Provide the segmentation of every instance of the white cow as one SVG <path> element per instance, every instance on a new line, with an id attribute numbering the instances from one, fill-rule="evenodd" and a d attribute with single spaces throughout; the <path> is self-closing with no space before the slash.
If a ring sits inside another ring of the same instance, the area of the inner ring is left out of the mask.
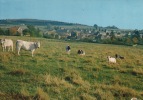
<path id="1" fill-rule="evenodd" d="M 108 56 L 107 58 L 108 58 L 109 63 L 116 63 L 116 58 Z"/>
<path id="2" fill-rule="evenodd" d="M 10 39 L 0 39 L 0 42 L 2 46 L 4 52 L 5 51 L 7 47 L 8 49 L 9 52 L 11 47 L 12 52 L 13 50 L 13 41 Z"/>
<path id="3" fill-rule="evenodd" d="M 20 54 L 19 53 L 21 48 L 25 50 L 31 51 L 32 53 L 32 58 L 33 56 L 34 51 L 38 48 L 40 48 L 40 42 L 30 42 L 21 40 L 17 40 L 16 42 L 16 46 L 18 53 L 19 56 Z"/>

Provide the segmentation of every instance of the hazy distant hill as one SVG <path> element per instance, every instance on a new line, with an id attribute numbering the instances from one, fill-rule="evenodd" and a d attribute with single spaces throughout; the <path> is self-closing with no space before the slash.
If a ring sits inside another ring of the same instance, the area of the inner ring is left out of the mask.
<path id="1" fill-rule="evenodd" d="M 3 26 L 1 25 L 6 25 L 10 26 L 13 25 L 11 26 L 15 25 L 13 26 L 18 25 L 24 25 L 22 24 L 29 25 L 39 26 L 37 27 L 41 28 L 41 26 L 44 27 L 48 25 L 58 26 L 62 26 L 62 27 L 70 29 L 73 28 L 89 29 L 95 28 L 96 27 L 92 26 L 76 23 L 72 23 L 57 21 L 47 20 L 33 19 L 0 19 L 0 25 Z M 97 26 L 96 30 L 97 29 L 104 30 L 112 30 L 127 31 L 132 31 L 129 29 L 121 29 L 113 25 L 114 26 L 101 27 L 103 26 Z"/>
<path id="2" fill-rule="evenodd" d="M 11 24 L 16 25 L 20 24 L 33 25 L 41 25 L 42 26 L 50 24 L 53 25 L 70 25 L 68 26 L 73 25 L 82 25 L 80 24 L 70 23 L 57 21 L 45 20 L 31 19 L 3 19 L 5 20 L 0 20 L 0 24 Z"/>

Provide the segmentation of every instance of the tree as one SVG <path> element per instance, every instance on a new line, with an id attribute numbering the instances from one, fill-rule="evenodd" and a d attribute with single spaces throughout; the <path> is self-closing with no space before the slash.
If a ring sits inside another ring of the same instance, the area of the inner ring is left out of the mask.
<path id="1" fill-rule="evenodd" d="M 75 37 L 76 39 L 77 33 L 73 31 L 71 33 L 71 37 Z"/>
<path id="2" fill-rule="evenodd" d="M 4 35 L 4 33 L 5 33 L 3 29 L 0 28 L 0 35 Z"/>
<path id="3" fill-rule="evenodd" d="M 59 30 L 61 28 L 57 26 L 56 27 L 55 25 L 54 30 Z M 47 25 L 47 27 L 48 27 L 48 26 Z"/>
<path id="4" fill-rule="evenodd" d="M 129 45 L 133 44 L 132 43 L 132 42 L 131 38 L 127 37 L 129 38 L 126 38 L 126 43 Z"/>
<path id="5" fill-rule="evenodd" d="M 137 44 L 138 42 L 139 41 L 137 37 L 135 37 L 132 39 L 134 44 Z"/>
<path id="6" fill-rule="evenodd" d="M 113 25 L 114 26 L 108 26 L 105 28 L 110 29 L 118 29 L 118 27 L 117 27 Z"/>
<path id="7" fill-rule="evenodd" d="M 94 24 L 94 28 L 97 29 L 98 27 L 98 25 L 96 24 Z"/>
<path id="8" fill-rule="evenodd" d="M 118 32 L 117 35 L 120 35 L 122 33 Z"/>
<path id="9" fill-rule="evenodd" d="M 48 24 L 47 27 L 48 30 L 51 30 L 52 29 L 52 25 L 50 24 Z"/>
<path id="10" fill-rule="evenodd" d="M 138 39 L 140 39 L 140 34 L 138 30 L 134 30 L 134 34 L 132 35 L 133 39 L 135 37 Z"/>
<path id="11" fill-rule="evenodd" d="M 35 37 L 41 37 L 40 31 L 38 27 L 37 30 L 34 26 L 30 25 L 26 26 L 28 27 L 28 31 L 30 35 L 30 36 Z"/>
<path id="12" fill-rule="evenodd" d="M 30 35 L 29 29 L 25 29 L 24 31 L 23 29 L 23 34 L 24 36 L 29 35 Z"/>
<path id="13" fill-rule="evenodd" d="M 99 35 L 101 33 L 98 31 L 93 34 L 95 35 Z"/>
<path id="14" fill-rule="evenodd" d="M 113 31 L 111 31 L 110 36 L 111 36 L 111 40 L 112 42 L 116 39 L 115 35 Z"/>
<path id="15" fill-rule="evenodd" d="M 111 35 L 107 32 L 106 35 L 107 36 Z"/>
<path id="16" fill-rule="evenodd" d="M 8 29 L 5 31 L 5 35 L 9 35 L 8 36 L 10 35 L 10 31 Z"/>

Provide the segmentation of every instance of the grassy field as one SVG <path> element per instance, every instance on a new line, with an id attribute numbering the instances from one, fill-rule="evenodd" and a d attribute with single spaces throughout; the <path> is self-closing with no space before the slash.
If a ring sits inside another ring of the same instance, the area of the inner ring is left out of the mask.
<path id="1" fill-rule="evenodd" d="M 129 100 L 133 97 L 140 99 L 138 100 L 143 100 L 143 46 L 132 47 L 130 46 L 108 45 L 78 42 L 71 42 L 55 40 L 44 39 L 40 38 L 20 37 L 6 37 L 11 38 L 14 42 L 19 39 L 30 41 L 41 41 L 41 47 L 34 52 L 34 57 L 31 57 L 31 52 L 23 50 L 20 52 L 21 56 L 16 55 L 16 50 L 13 52 L 2 52 L 2 48 L 0 46 L 0 100 Z M 107 57 L 108 55 L 113 56 L 117 53 L 125 57 L 124 60 L 117 59 L 117 64 L 108 64 Z M 81 49 L 85 51 L 87 55 L 83 56 L 77 55 L 77 49 Z M 71 54 L 66 54 L 65 48 L 68 43 L 71 47 Z M 1 36 L 0 38 L 5 38 Z"/>

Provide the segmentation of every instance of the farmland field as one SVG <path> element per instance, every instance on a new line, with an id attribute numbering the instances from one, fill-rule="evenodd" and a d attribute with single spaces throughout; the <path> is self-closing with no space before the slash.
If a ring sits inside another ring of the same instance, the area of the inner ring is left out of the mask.
<path id="1" fill-rule="evenodd" d="M 14 48 L 14 52 L 2 52 L 2 48 L 0 46 L 0 100 L 61 100 L 129 100 L 134 97 L 139 98 L 137 99 L 143 100 L 143 46 L 135 46 L 137 47 L 128 46 L 101 44 L 90 43 L 76 42 L 70 42 L 58 40 L 45 39 L 41 38 L 23 37 L 6 37 L 7 38 L 11 38 L 15 43 L 17 39 L 20 39 L 28 41 L 41 41 L 41 47 L 34 52 L 34 57 L 31 57 L 31 52 L 22 50 L 21 49 L 20 56 L 18 56 Z M 117 58 L 117 64 L 109 64 L 107 58 L 108 55 L 113 56 L 117 53 L 125 57 L 126 58 L 122 60 Z M 65 53 L 65 48 L 68 43 L 71 47 L 71 53 L 69 54 Z M 77 54 L 78 49 L 84 50 L 86 54 L 83 56 Z M 0 38 L 5 38 L 1 36 L 0 36 Z"/>

